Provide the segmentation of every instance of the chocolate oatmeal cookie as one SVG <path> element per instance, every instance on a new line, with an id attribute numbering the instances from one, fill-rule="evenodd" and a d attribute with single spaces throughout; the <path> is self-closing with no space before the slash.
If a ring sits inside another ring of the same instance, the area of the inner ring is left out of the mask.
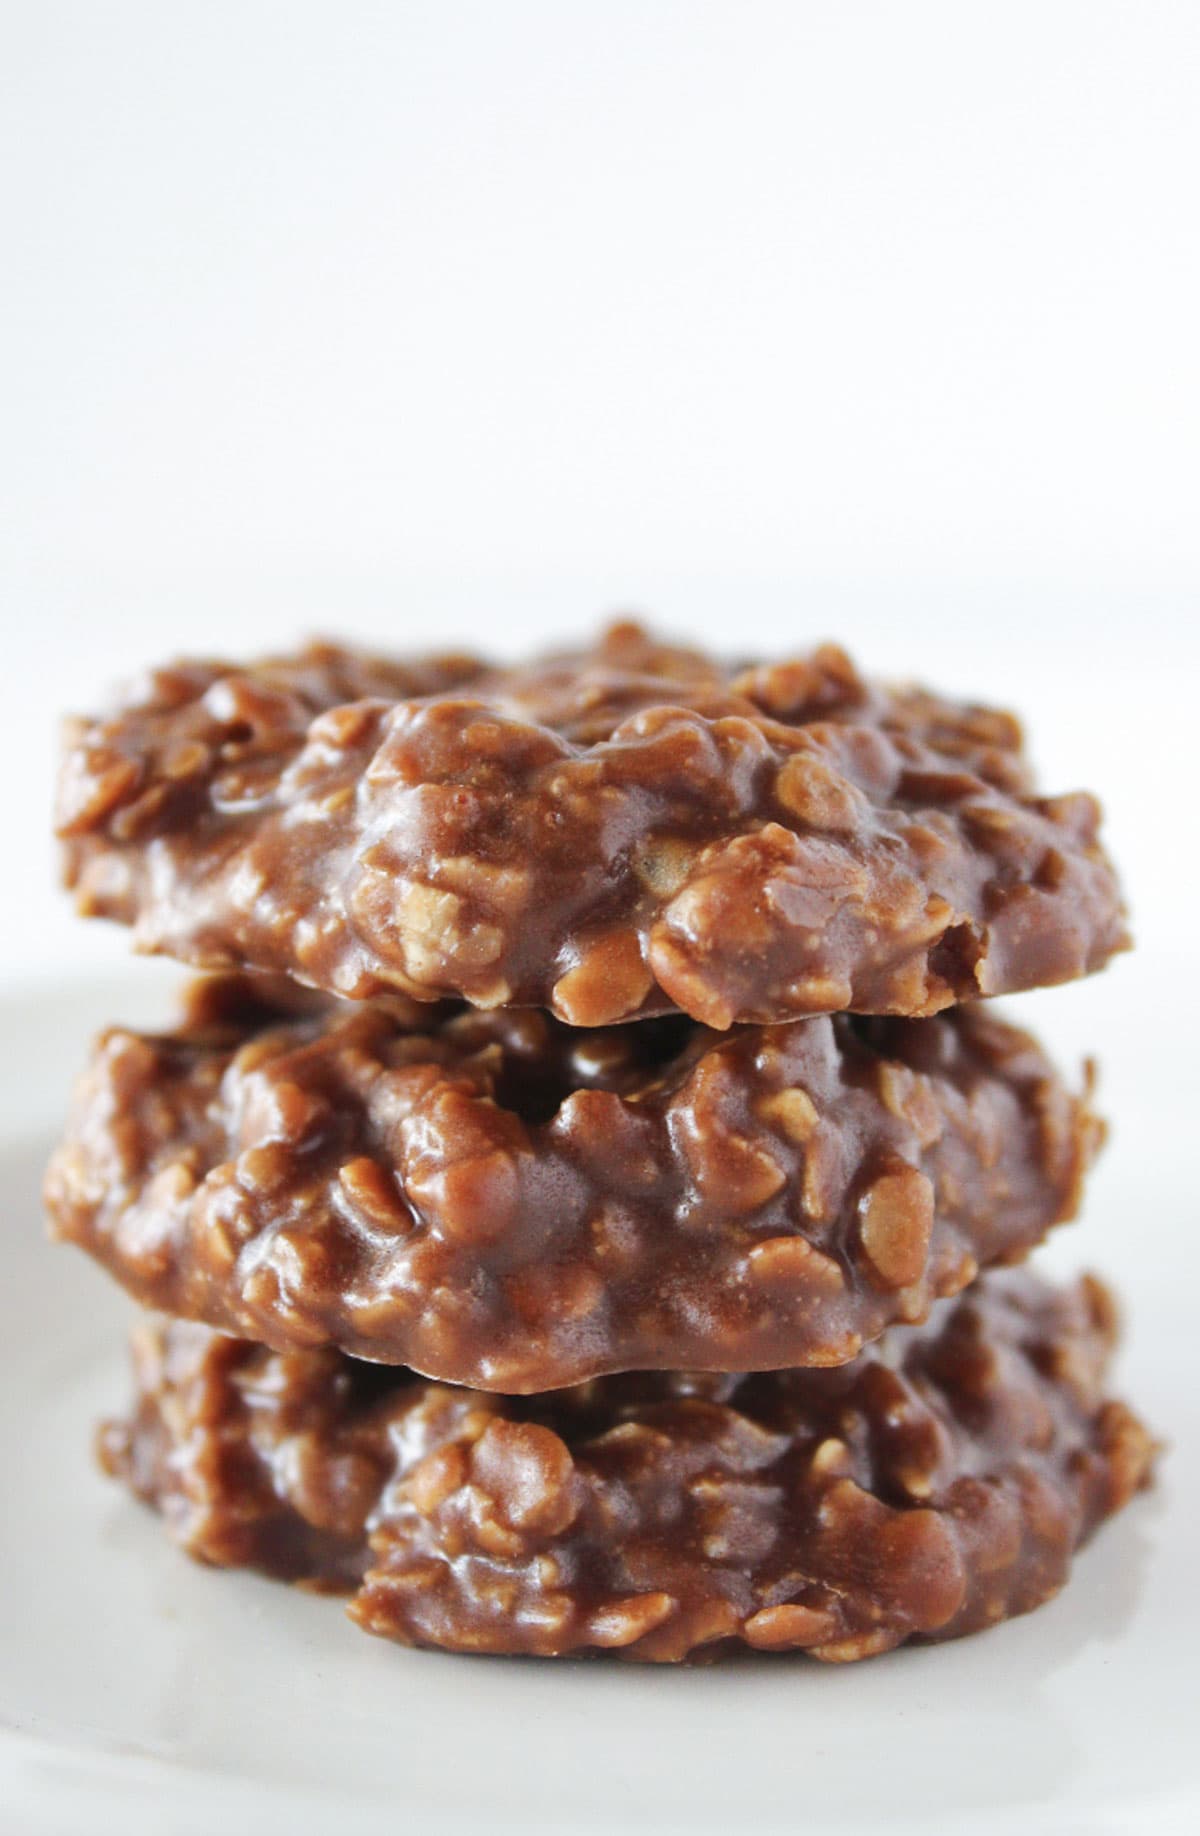
<path id="1" fill-rule="evenodd" d="M 138 946 L 204 966 L 279 971 L 343 996 L 461 997 L 481 1008 L 537 1004 L 582 1027 L 679 1009 L 713 1028 L 835 1011 L 926 1016 L 968 998 L 1065 981 L 1099 967 L 1127 942 L 1117 881 L 1097 839 L 1099 811 L 1090 795 L 1036 795 L 1010 715 L 867 682 L 836 648 L 772 665 L 723 665 L 619 624 L 590 649 L 504 669 L 463 657 L 399 664 L 328 645 L 242 668 L 223 662 L 186 663 L 157 672 L 108 717 L 71 723 L 60 787 L 58 826 L 80 911 L 133 923 Z"/>
<path id="2" fill-rule="evenodd" d="M 611 1029 L 574 1029 L 543 1013 L 333 1000 L 237 976 L 196 984 L 184 1025 L 164 1037 L 113 1029 L 100 1038 L 46 1186 L 54 1230 L 92 1252 L 143 1303 L 285 1349 L 322 1345 L 490 1390 L 530 1392 L 625 1368 L 741 1370 L 844 1363 L 895 1320 L 913 1322 L 991 1263 L 1019 1260 L 1055 1222 L 1072 1215 L 1102 1130 L 1085 1097 L 1070 1093 L 1033 1040 L 980 1004 L 924 1021 L 837 1015 L 716 1033 L 679 1015 Z"/>
<path id="3" fill-rule="evenodd" d="M 1102 1392 L 1115 1327 L 1111 1299 L 1094 1280 L 1056 1291 L 1026 1274 L 983 1277 L 969 1295 L 941 1304 L 924 1328 L 899 1328 L 846 1367 L 745 1377 L 647 1374 L 606 1378 L 561 1393 L 517 1400 L 433 1384 L 323 1351 L 280 1354 L 188 1324 L 147 1325 L 135 1339 L 136 1402 L 129 1418 L 102 1431 L 101 1461 L 164 1513 L 171 1535 L 194 1556 L 351 1593 L 350 1614 L 369 1631 L 404 1642 L 462 1651 L 558 1655 L 591 1649 L 668 1662 L 742 1642 L 765 1651 L 799 1649 L 831 1662 L 864 1658 L 908 1641 L 953 1638 L 1039 1606 L 1064 1584 L 1074 1549 L 1148 1479 L 1154 1447 L 1137 1418 Z"/>

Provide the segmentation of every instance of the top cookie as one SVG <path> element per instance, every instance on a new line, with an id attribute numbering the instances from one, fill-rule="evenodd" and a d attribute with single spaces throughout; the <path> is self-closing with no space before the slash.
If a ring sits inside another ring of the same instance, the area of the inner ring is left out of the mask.
<path id="1" fill-rule="evenodd" d="M 398 662 L 326 644 L 249 666 L 191 661 L 156 672 L 107 718 L 70 723 L 57 821 L 80 911 L 133 923 L 138 947 L 204 966 L 273 970 L 354 999 L 395 987 L 423 1001 L 458 995 L 479 1006 L 544 1005 L 573 1025 L 599 1025 L 678 1008 L 712 1027 L 838 1011 L 927 1016 L 961 1000 L 1067 981 L 1097 968 L 1128 943 L 1117 879 L 1097 840 L 1099 807 L 1090 795 L 1036 796 L 1014 718 L 1005 713 L 865 681 L 838 648 L 767 666 L 727 666 L 618 623 L 591 648 L 505 668 L 465 656 Z"/>

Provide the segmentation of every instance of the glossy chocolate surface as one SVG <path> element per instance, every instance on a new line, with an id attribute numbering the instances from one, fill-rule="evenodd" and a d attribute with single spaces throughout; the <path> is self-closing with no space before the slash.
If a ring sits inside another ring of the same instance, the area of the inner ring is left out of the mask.
<path id="1" fill-rule="evenodd" d="M 54 1230 L 93 1253 L 143 1303 L 285 1349 L 320 1344 L 487 1389 L 532 1392 L 621 1368 L 743 1369 L 843 1363 L 894 1321 L 914 1321 L 990 1263 L 1017 1260 L 1077 1206 L 1083 1175 L 1103 1132 L 1085 1097 L 1069 1091 L 1030 1035 L 1005 1024 L 986 1002 L 922 1021 L 840 1015 L 714 1033 L 681 1016 L 606 1029 L 575 1029 L 536 1011 L 483 1012 L 406 1003 L 336 1003 L 282 986 L 221 977 L 192 989 L 190 1018 L 163 1037 L 113 1028 L 99 1041 L 46 1184 Z"/>
<path id="2" fill-rule="evenodd" d="M 1089 795 L 1037 796 L 1011 715 L 870 682 L 833 646 L 779 664 L 728 666 L 621 624 L 584 650 L 504 669 L 464 657 L 394 662 L 330 645 L 240 668 L 228 662 L 183 663 L 155 673 L 110 716 L 69 724 L 57 821 L 79 910 L 133 924 L 138 946 L 199 965 L 283 973 L 349 998 L 395 989 L 423 1000 L 458 996 L 484 1008 L 535 1004 L 583 1026 L 680 1009 L 712 1027 L 838 1011 L 929 1015 L 964 999 L 1065 981 L 1099 967 L 1127 943 L 1118 884 L 1098 841 L 1099 808 Z"/>
<path id="3" fill-rule="evenodd" d="M 101 1434 L 102 1463 L 163 1511 L 171 1536 L 196 1557 L 351 1593 L 350 1614 L 369 1631 L 404 1642 L 461 1651 L 555 1655 L 595 1649 L 666 1662 L 743 1643 L 762 1650 L 799 1649 L 831 1662 L 866 1658 L 908 1640 L 951 1639 L 1039 1606 L 1063 1585 L 1076 1547 L 1147 1480 L 1155 1450 L 1144 1428 L 1103 1386 L 1116 1329 L 1110 1297 L 1094 1280 L 1057 1290 L 1025 1273 L 986 1276 L 919 1329 L 898 1328 L 846 1367 L 745 1377 L 649 1374 L 612 1377 L 539 1398 L 503 1398 L 380 1370 L 327 1351 L 282 1355 L 187 1324 L 148 1325 L 136 1336 L 134 1409 Z"/>

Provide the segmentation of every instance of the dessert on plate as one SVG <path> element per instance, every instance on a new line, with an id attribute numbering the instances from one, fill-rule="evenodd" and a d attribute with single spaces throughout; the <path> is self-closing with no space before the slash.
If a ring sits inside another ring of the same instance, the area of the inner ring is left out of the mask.
<path id="1" fill-rule="evenodd" d="M 136 945 L 199 968 L 176 1025 L 154 1034 L 112 1026 L 95 1045 L 45 1182 L 52 1232 L 87 1249 L 148 1311 L 133 1337 L 134 1403 L 99 1435 L 101 1463 L 161 1512 L 170 1534 L 194 1556 L 346 1594 L 360 1626 L 408 1644 L 546 1656 L 596 1650 L 667 1662 L 744 1646 L 842 1661 L 973 1631 L 1041 1604 L 1064 1584 L 1075 1548 L 1151 1478 L 1153 1439 L 1103 1385 L 1116 1333 L 1114 1301 L 1094 1278 L 1057 1288 L 1014 1265 L 1075 1210 L 1102 1136 L 1089 1069 L 1077 1090 L 987 998 L 1096 971 L 1128 943 L 1118 879 L 1102 848 L 1095 799 L 1038 790 L 1011 715 L 867 679 L 832 645 L 774 664 L 716 662 L 621 623 L 587 647 L 504 667 L 464 655 L 397 661 L 326 643 L 243 667 L 210 659 L 160 668 L 102 717 L 68 723 L 57 818 L 79 910 L 130 924 Z"/>

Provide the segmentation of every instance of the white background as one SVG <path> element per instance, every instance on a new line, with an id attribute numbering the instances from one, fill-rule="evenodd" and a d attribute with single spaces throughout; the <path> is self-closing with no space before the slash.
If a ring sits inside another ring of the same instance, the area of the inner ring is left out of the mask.
<path id="1" fill-rule="evenodd" d="M 432 4 L 14 4 L 0 12 L 0 606 L 5 674 L 0 773 L 7 788 L 0 977 L 11 982 L 124 959 L 122 936 L 75 924 L 54 892 L 47 816 L 56 713 L 95 705 L 110 680 L 176 651 L 252 652 L 316 629 L 372 635 L 405 648 L 462 640 L 502 649 L 569 631 L 615 607 L 642 606 L 671 628 L 741 649 L 779 650 L 838 635 L 871 667 L 1021 706 L 1050 787 L 1089 784 L 1104 792 L 1147 952 L 1191 948 L 1181 851 L 1190 827 L 1200 602 L 1200 9 L 1192 0 L 1022 4 L 612 0 L 438 0 Z M 1147 991 L 1168 975 L 1163 954 L 1145 963 Z"/>
<path id="2" fill-rule="evenodd" d="M 165 1730 L 167 1757 L 242 1755 L 291 1779 L 302 1750 L 340 1798 L 372 1766 L 432 1830 L 447 1791 L 501 1778 L 496 1808 L 528 1823 L 510 1766 L 519 1748 L 574 1801 L 577 1729 L 599 1729 L 603 1788 L 664 1829 L 664 1803 L 714 1828 L 736 1787 L 793 1795 L 801 1755 L 805 1804 L 870 1799 L 905 1778 L 904 1807 L 923 1817 L 929 1778 L 963 1828 L 1172 1832 L 1196 1826 L 1197 1768 L 1185 1711 L 1194 1694 L 1196 1243 L 1197 756 L 1200 702 L 1200 7 L 1196 0 L 884 0 L 503 0 L 82 3 L 0 0 L 0 782 L 3 786 L 0 987 L 32 989 L 3 1008 L 0 1107 L 5 1135 L 52 1126 L 90 1026 L 156 1010 L 175 974 L 126 964 L 124 935 L 73 921 L 54 889 L 49 810 L 56 714 L 95 707 L 108 681 L 179 651 L 249 654 L 318 629 L 418 648 L 463 641 L 503 651 L 566 635 L 613 608 L 643 607 L 672 630 L 746 653 L 842 638 L 867 668 L 1022 708 L 1048 788 L 1096 787 L 1130 891 L 1139 950 L 1099 979 L 1017 1004 L 1068 1063 L 1097 1048 L 1114 1139 L 1089 1188 L 1086 1223 L 1049 1246 L 1050 1265 L 1097 1264 L 1117 1277 L 1133 1323 L 1121 1381 L 1173 1447 L 1158 1494 L 1102 1539 L 1061 1604 L 1022 1627 L 903 1668 L 773 1696 L 765 1673 L 733 1722 L 725 1692 L 576 1670 L 573 1696 L 537 1671 L 453 1670 L 353 1646 L 331 1606 L 191 1572 L 83 1471 L 83 1421 L 96 1411 L 82 1346 L 90 1270 L 11 1280 L 0 1395 L 37 1486 L 15 1484 L 7 1603 L 27 1632 L 0 1642 L 21 1716 L 41 1689 L 63 1753 L 115 1728 L 118 1758 Z M 38 1147 L 9 1196 L 15 1250 L 34 1263 Z M 87 1774 L 71 1827 L 129 1829 L 131 1813 Z M 71 979 L 85 967 L 125 980 L 81 995 Z M 858 1765 L 863 1716 L 879 1746 L 879 1768 Z M 462 1767 L 462 1727 L 486 1758 Z M 111 1343 L 98 1281 L 96 1345 Z"/>

